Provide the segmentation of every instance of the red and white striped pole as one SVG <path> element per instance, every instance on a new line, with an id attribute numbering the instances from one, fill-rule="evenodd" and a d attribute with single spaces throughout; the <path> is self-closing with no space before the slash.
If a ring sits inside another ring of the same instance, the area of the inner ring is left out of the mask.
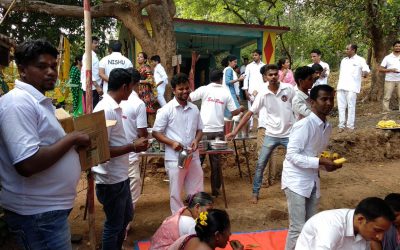
<path id="1" fill-rule="evenodd" d="M 86 62 L 85 66 L 86 70 L 86 98 L 85 107 L 86 105 L 85 113 L 88 114 L 92 113 L 93 108 L 92 95 L 92 36 L 91 23 L 90 0 L 84 0 L 84 17 L 85 39 L 85 46 Z M 95 219 L 94 196 L 94 180 L 93 175 L 89 169 L 87 177 L 88 186 L 87 193 L 88 218 L 89 230 L 89 237 L 90 249 L 96 249 Z"/>

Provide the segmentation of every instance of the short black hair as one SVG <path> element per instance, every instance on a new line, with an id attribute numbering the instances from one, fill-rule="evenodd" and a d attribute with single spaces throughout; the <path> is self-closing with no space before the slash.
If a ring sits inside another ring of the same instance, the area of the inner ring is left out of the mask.
<path id="1" fill-rule="evenodd" d="M 257 49 L 256 49 L 252 51 L 252 53 L 256 53 L 261 56 L 262 54 L 261 50 Z"/>
<path id="2" fill-rule="evenodd" d="M 131 68 L 126 69 L 130 72 L 132 79 L 132 83 L 133 81 L 136 85 L 137 82 L 138 84 L 141 78 L 140 72 L 137 69 Z"/>
<path id="3" fill-rule="evenodd" d="M 312 50 L 311 50 L 310 54 L 313 53 L 317 53 L 315 54 L 321 55 L 322 54 L 320 50 L 318 49 L 314 49 Z"/>
<path id="4" fill-rule="evenodd" d="M 398 44 L 400 44 L 400 40 L 398 40 L 394 42 L 392 46 L 393 47 Z"/>
<path id="5" fill-rule="evenodd" d="M 352 49 L 356 52 L 357 52 L 358 46 L 355 44 L 349 44 L 351 48 Z"/>
<path id="6" fill-rule="evenodd" d="M 313 87 L 310 92 L 310 99 L 316 101 L 318 97 L 319 92 L 322 91 L 329 92 L 327 93 L 332 94 L 334 92 L 334 88 L 326 84 L 322 84 Z"/>
<path id="7" fill-rule="evenodd" d="M 266 64 L 268 65 L 264 65 L 260 68 L 260 72 L 263 76 L 267 71 L 272 70 L 279 70 L 277 65 L 275 64 Z"/>
<path id="8" fill-rule="evenodd" d="M 400 212 L 400 193 L 391 193 L 387 195 L 384 200 L 390 206 L 394 212 Z"/>
<path id="9" fill-rule="evenodd" d="M 228 56 L 223 59 L 222 58 L 221 64 L 222 66 L 227 67 L 229 65 L 229 61 L 230 62 L 238 59 L 237 58 L 235 55 L 228 55 Z"/>
<path id="10" fill-rule="evenodd" d="M 300 80 L 304 80 L 311 75 L 313 75 L 315 72 L 316 71 L 312 68 L 307 66 L 303 66 L 298 68 L 297 68 L 294 75 L 295 81 L 298 84 L 296 85 L 300 85 Z"/>
<path id="11" fill-rule="evenodd" d="M 161 60 L 159 55 L 155 55 L 151 57 L 150 60 L 153 61 L 158 61 L 156 62 L 161 63 Z"/>
<path id="12" fill-rule="evenodd" d="M 18 45 L 16 49 L 14 54 L 15 60 L 17 65 L 27 65 L 34 61 L 38 59 L 39 56 L 44 54 L 48 54 L 54 57 L 55 58 L 57 58 L 58 52 L 56 48 L 48 41 L 44 39 L 42 39 L 32 40 L 30 39 L 25 41 Z"/>
<path id="13" fill-rule="evenodd" d="M 395 220 L 395 216 L 393 211 L 389 206 L 383 199 L 376 197 L 369 197 L 364 199 L 357 205 L 354 215 L 355 214 L 359 214 L 363 215 L 366 219 L 367 221 L 371 221 L 376 219 L 380 217 L 382 217 L 392 222 Z M 324 85 L 320 85 L 318 86 L 322 86 Z"/>
<path id="14" fill-rule="evenodd" d="M 319 64 L 318 63 L 314 63 L 311 67 L 315 72 L 322 72 L 323 71 L 323 67 Z"/>
<path id="15" fill-rule="evenodd" d="M 213 82 L 217 82 L 222 80 L 223 76 L 223 71 L 219 69 L 213 69 L 210 73 L 210 81 Z"/>
<path id="16" fill-rule="evenodd" d="M 100 41 L 99 37 L 95 36 L 92 36 L 92 41 Z"/>
<path id="17" fill-rule="evenodd" d="M 115 68 L 110 72 L 108 84 L 108 90 L 110 90 L 115 91 L 119 89 L 125 84 L 129 85 L 132 81 L 132 74 L 129 69 Z"/>
<path id="18" fill-rule="evenodd" d="M 121 52 L 122 47 L 122 43 L 121 42 L 116 40 L 117 41 L 110 42 L 109 48 L 114 52 Z"/>
<path id="19" fill-rule="evenodd" d="M 82 54 L 80 54 L 76 56 L 74 60 L 74 64 L 75 66 L 78 65 L 78 62 L 82 62 Z"/>
<path id="20" fill-rule="evenodd" d="M 197 236 L 201 242 L 211 243 L 214 239 L 216 232 L 222 233 L 230 227 L 230 220 L 228 215 L 226 211 L 217 209 L 209 209 L 204 220 L 206 223 L 201 224 L 202 220 L 200 218 L 196 219 L 195 231 Z"/>
<path id="21" fill-rule="evenodd" d="M 175 75 L 174 75 L 171 80 L 171 85 L 172 89 L 175 89 L 177 85 L 183 84 L 184 83 L 188 83 L 189 81 L 189 80 L 188 76 L 184 73 L 179 73 Z"/>
<path id="22" fill-rule="evenodd" d="M 278 69 L 281 70 L 284 63 L 285 65 L 286 61 L 287 59 L 288 61 L 288 57 L 283 57 L 279 59 L 277 63 Z"/>

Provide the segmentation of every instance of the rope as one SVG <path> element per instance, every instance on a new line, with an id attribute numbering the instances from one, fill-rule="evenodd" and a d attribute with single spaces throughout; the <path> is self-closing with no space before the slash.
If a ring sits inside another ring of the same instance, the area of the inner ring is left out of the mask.
<path id="1" fill-rule="evenodd" d="M 2 24 L 5 19 L 7 15 L 13 7 L 16 2 L 16 0 L 13 0 L 6 12 L 3 18 L 0 22 L 0 26 Z"/>

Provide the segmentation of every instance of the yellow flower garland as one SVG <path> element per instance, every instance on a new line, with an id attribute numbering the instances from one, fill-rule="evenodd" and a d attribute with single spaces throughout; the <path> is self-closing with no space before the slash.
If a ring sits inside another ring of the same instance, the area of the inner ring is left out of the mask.
<path id="1" fill-rule="evenodd" d="M 200 225 L 205 226 L 207 226 L 207 218 L 208 212 L 201 212 L 199 216 L 196 220 L 197 223 L 200 223 Z"/>

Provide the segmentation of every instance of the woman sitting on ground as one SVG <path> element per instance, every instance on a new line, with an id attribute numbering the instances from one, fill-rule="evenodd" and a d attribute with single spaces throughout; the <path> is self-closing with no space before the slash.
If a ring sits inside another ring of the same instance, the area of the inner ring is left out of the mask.
<path id="1" fill-rule="evenodd" d="M 213 250 L 217 248 L 225 248 L 229 240 L 231 234 L 230 227 L 230 222 L 228 214 L 223 210 L 215 209 L 211 209 L 207 212 L 200 213 L 199 217 L 196 221 L 196 234 L 190 235 L 185 235 L 181 237 L 168 248 L 168 250 Z M 234 240 L 229 242 L 233 250 L 243 250 L 244 248 L 242 244 L 238 241 Z"/>
<path id="2" fill-rule="evenodd" d="M 213 207 L 213 200 L 211 196 L 207 193 L 203 192 L 199 192 L 193 195 L 189 195 L 186 200 L 187 207 L 183 207 L 170 217 L 166 218 L 151 239 L 151 243 L 150 250 L 162 250 L 166 249 L 181 236 L 196 233 L 195 228 L 196 224 L 195 220 L 201 212 L 204 212 Z"/>

